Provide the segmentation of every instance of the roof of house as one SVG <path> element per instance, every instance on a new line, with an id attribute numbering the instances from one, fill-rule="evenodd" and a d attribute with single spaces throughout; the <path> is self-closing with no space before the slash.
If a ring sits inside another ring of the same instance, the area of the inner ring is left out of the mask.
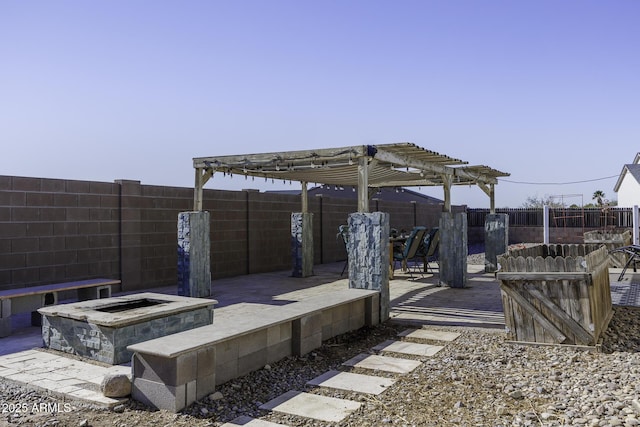
<path id="1" fill-rule="evenodd" d="M 621 173 L 616 183 L 614 188 L 614 192 L 618 192 L 621 185 L 627 173 L 628 173 L 640 184 L 640 164 L 627 164 L 624 165 Z M 638 156 L 635 157 L 638 158 Z"/>
<path id="2" fill-rule="evenodd" d="M 377 199 L 385 201 L 402 202 L 414 202 L 426 204 L 443 204 L 443 200 L 427 195 L 401 187 L 383 187 L 378 189 L 374 195 L 372 195 L 372 199 Z M 357 187 L 347 186 L 322 185 L 308 189 L 309 196 L 323 195 L 329 197 L 344 198 L 357 200 Z M 278 193 L 283 193 L 297 195 L 301 194 L 301 190 L 286 190 L 284 191 L 272 191 Z"/>

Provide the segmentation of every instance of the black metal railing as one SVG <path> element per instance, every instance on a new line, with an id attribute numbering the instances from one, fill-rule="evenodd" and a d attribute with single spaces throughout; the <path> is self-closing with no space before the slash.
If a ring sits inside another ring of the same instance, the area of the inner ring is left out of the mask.
<path id="1" fill-rule="evenodd" d="M 549 208 L 549 227 L 604 228 L 625 228 L 633 226 L 632 208 L 616 207 L 608 208 Z M 528 226 L 532 227 L 543 226 L 544 218 L 543 208 L 508 208 L 506 209 L 496 209 L 496 213 L 507 214 L 509 218 L 509 226 Z M 468 227 L 483 227 L 489 210 L 485 208 L 467 210 Z"/>

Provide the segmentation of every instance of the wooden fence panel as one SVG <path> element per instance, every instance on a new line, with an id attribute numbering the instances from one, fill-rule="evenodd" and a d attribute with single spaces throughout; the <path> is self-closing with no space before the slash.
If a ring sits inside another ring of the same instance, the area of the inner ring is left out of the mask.
<path id="1" fill-rule="evenodd" d="M 592 245 L 540 245 L 536 247 L 511 251 L 499 257 L 498 261 L 503 268 L 497 275 L 500 282 L 508 339 L 513 341 L 594 346 L 607 326 L 613 313 L 610 294 L 608 270 L 608 252 L 605 246 L 595 249 Z"/>

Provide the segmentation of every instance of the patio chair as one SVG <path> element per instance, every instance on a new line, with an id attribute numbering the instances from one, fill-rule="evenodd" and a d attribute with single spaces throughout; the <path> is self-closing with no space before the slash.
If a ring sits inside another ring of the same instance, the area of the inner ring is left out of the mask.
<path id="1" fill-rule="evenodd" d="M 434 272 L 433 268 L 428 264 L 435 261 L 439 268 L 438 252 L 440 236 L 438 227 L 433 227 L 425 236 L 423 241 L 423 245 L 418 249 L 418 257 L 422 258 L 424 265 L 423 272 L 428 272 L 430 268 L 432 273 Z"/>
<path id="2" fill-rule="evenodd" d="M 394 262 L 394 270 L 395 268 L 395 261 L 400 261 L 402 266 L 408 268 L 411 278 L 413 278 L 413 273 L 409 263 L 410 259 L 414 261 L 414 269 L 416 265 L 415 259 L 417 258 L 417 252 L 423 242 L 424 236 L 426 232 L 426 228 L 422 226 L 416 226 L 411 232 L 403 246 L 398 250 L 394 250 L 393 256 Z"/>
<path id="3" fill-rule="evenodd" d="M 337 238 L 341 239 L 347 252 L 347 260 L 346 260 L 344 265 L 340 276 L 342 277 L 348 265 L 348 252 L 347 245 L 348 241 L 349 229 L 348 225 L 340 225 L 338 228 L 338 232 L 336 238 Z"/>
<path id="4" fill-rule="evenodd" d="M 610 254 L 618 252 L 625 253 L 628 257 L 627 261 L 622 269 L 621 273 L 618 278 L 619 283 L 622 280 L 629 266 L 632 266 L 634 272 L 637 272 L 637 264 L 640 263 L 640 245 L 635 245 L 631 245 L 615 248 L 609 251 Z"/>

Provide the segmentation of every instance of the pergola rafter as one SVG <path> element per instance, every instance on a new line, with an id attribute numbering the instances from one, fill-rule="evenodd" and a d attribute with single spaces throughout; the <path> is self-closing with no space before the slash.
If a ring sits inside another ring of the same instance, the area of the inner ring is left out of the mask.
<path id="1" fill-rule="evenodd" d="M 369 188 L 424 186 L 442 186 L 445 194 L 445 210 L 450 211 L 450 188 L 455 185 L 478 185 L 491 199 L 491 206 L 494 206 L 494 185 L 498 183 L 497 178 L 510 175 L 486 166 L 467 166 L 467 162 L 421 148 L 411 143 L 393 143 L 395 144 L 363 145 L 335 148 L 240 155 L 193 158 L 193 163 L 196 173 L 194 199 L 194 207 L 196 211 L 202 209 L 202 193 L 204 185 L 216 173 L 242 175 L 274 180 L 299 181 L 306 187 L 307 183 L 327 184 L 358 187 L 358 212 L 368 212 Z"/>

